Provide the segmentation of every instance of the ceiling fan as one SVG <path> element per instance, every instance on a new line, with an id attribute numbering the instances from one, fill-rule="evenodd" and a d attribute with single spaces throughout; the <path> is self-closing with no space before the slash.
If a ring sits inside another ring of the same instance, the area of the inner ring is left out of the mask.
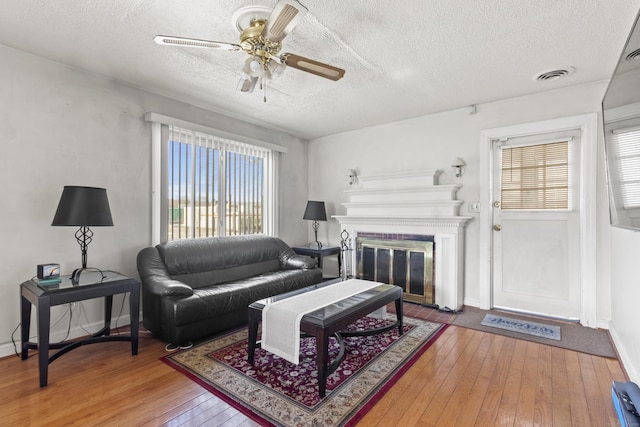
<path id="1" fill-rule="evenodd" d="M 282 41 L 292 30 L 308 10 L 298 0 L 278 0 L 273 10 L 260 6 L 250 6 L 241 8 L 233 14 L 232 19 L 240 33 L 240 44 L 158 35 L 153 39 L 157 44 L 187 47 L 206 48 L 234 51 L 244 51 L 251 56 L 245 61 L 237 91 L 252 93 L 258 81 L 265 92 L 264 100 L 266 103 L 266 85 L 267 81 L 282 74 L 286 66 L 335 81 L 339 80 L 344 76 L 345 70 L 291 53 L 280 53 L 282 46 Z"/>

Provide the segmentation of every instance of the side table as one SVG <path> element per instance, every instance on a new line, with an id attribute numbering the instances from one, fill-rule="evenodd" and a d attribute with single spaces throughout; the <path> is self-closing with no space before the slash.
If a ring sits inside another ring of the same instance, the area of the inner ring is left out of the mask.
<path id="1" fill-rule="evenodd" d="M 338 266 L 339 276 L 341 273 L 341 258 L 340 254 L 341 250 L 340 247 L 334 246 L 336 247 L 309 248 L 310 247 L 293 247 L 294 252 L 300 255 L 304 255 L 316 258 L 318 262 L 318 267 L 322 270 L 323 261 L 323 257 L 327 256 L 336 255 L 338 256 Z"/>
<path id="2" fill-rule="evenodd" d="M 140 282 L 136 280 L 112 271 L 97 271 L 89 270 L 83 272 L 77 284 L 72 283 L 69 276 L 61 276 L 61 283 L 53 285 L 40 285 L 35 278 L 20 284 L 21 304 L 21 343 L 22 347 L 21 360 L 27 360 L 29 349 L 38 349 L 40 388 L 48 385 L 48 365 L 62 355 L 82 345 L 110 341 L 131 341 L 131 355 L 138 355 L 138 342 L 140 295 Z M 50 308 L 53 306 L 91 299 L 105 297 L 105 311 L 104 328 L 87 338 L 65 342 L 50 343 Z M 130 309 L 130 335 L 111 336 L 111 316 L 113 296 L 121 293 L 130 293 L 129 303 Z M 37 308 L 37 344 L 29 341 L 31 313 L 32 304 Z M 49 349 L 60 349 L 56 352 L 49 357 Z"/>

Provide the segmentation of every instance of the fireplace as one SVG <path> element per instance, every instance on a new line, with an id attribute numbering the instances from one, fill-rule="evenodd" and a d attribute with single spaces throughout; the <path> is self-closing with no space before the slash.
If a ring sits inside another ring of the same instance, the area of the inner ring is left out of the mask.
<path id="1" fill-rule="evenodd" d="M 439 170 L 418 170 L 358 177 L 358 183 L 344 192 L 350 201 L 342 204 L 346 209 L 346 215 L 335 215 L 345 235 L 352 239 L 355 247 L 348 251 L 345 265 L 349 267 L 348 275 L 402 286 L 405 290 L 404 296 L 406 300 L 452 309 L 456 309 L 463 305 L 464 279 L 464 228 L 471 217 L 459 216 L 459 207 L 463 202 L 456 199 L 459 184 L 438 185 Z"/>
<path id="2" fill-rule="evenodd" d="M 433 236 L 370 234 L 360 233 L 356 240 L 357 278 L 397 285 L 403 289 L 405 300 L 425 305 L 435 305 L 433 273 L 434 240 Z"/>

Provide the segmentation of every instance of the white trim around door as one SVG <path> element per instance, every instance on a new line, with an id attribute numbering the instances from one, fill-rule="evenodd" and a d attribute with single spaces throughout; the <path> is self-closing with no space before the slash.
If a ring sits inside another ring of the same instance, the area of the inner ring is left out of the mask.
<path id="1" fill-rule="evenodd" d="M 513 137 L 517 137 L 557 131 L 580 129 L 583 144 L 580 156 L 580 234 L 581 242 L 580 265 L 581 287 L 581 310 L 580 321 L 583 326 L 595 328 L 597 320 L 596 311 L 596 187 L 597 151 L 597 113 L 583 115 L 491 129 L 482 131 L 480 137 L 480 275 L 480 308 L 489 310 L 492 306 L 492 230 L 493 220 L 492 203 L 496 196 L 493 194 L 492 161 L 492 141 Z"/>

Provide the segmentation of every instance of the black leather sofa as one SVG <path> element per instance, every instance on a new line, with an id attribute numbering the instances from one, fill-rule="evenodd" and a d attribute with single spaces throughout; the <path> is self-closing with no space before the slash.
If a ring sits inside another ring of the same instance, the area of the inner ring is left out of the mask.
<path id="1" fill-rule="evenodd" d="M 281 239 L 260 235 L 217 237 L 174 240 L 144 249 L 138 253 L 137 265 L 142 284 L 143 324 L 155 337 L 176 345 L 181 345 L 246 323 L 248 306 L 253 301 L 322 282 L 322 272 L 318 267 L 315 259 L 298 255 Z"/>

